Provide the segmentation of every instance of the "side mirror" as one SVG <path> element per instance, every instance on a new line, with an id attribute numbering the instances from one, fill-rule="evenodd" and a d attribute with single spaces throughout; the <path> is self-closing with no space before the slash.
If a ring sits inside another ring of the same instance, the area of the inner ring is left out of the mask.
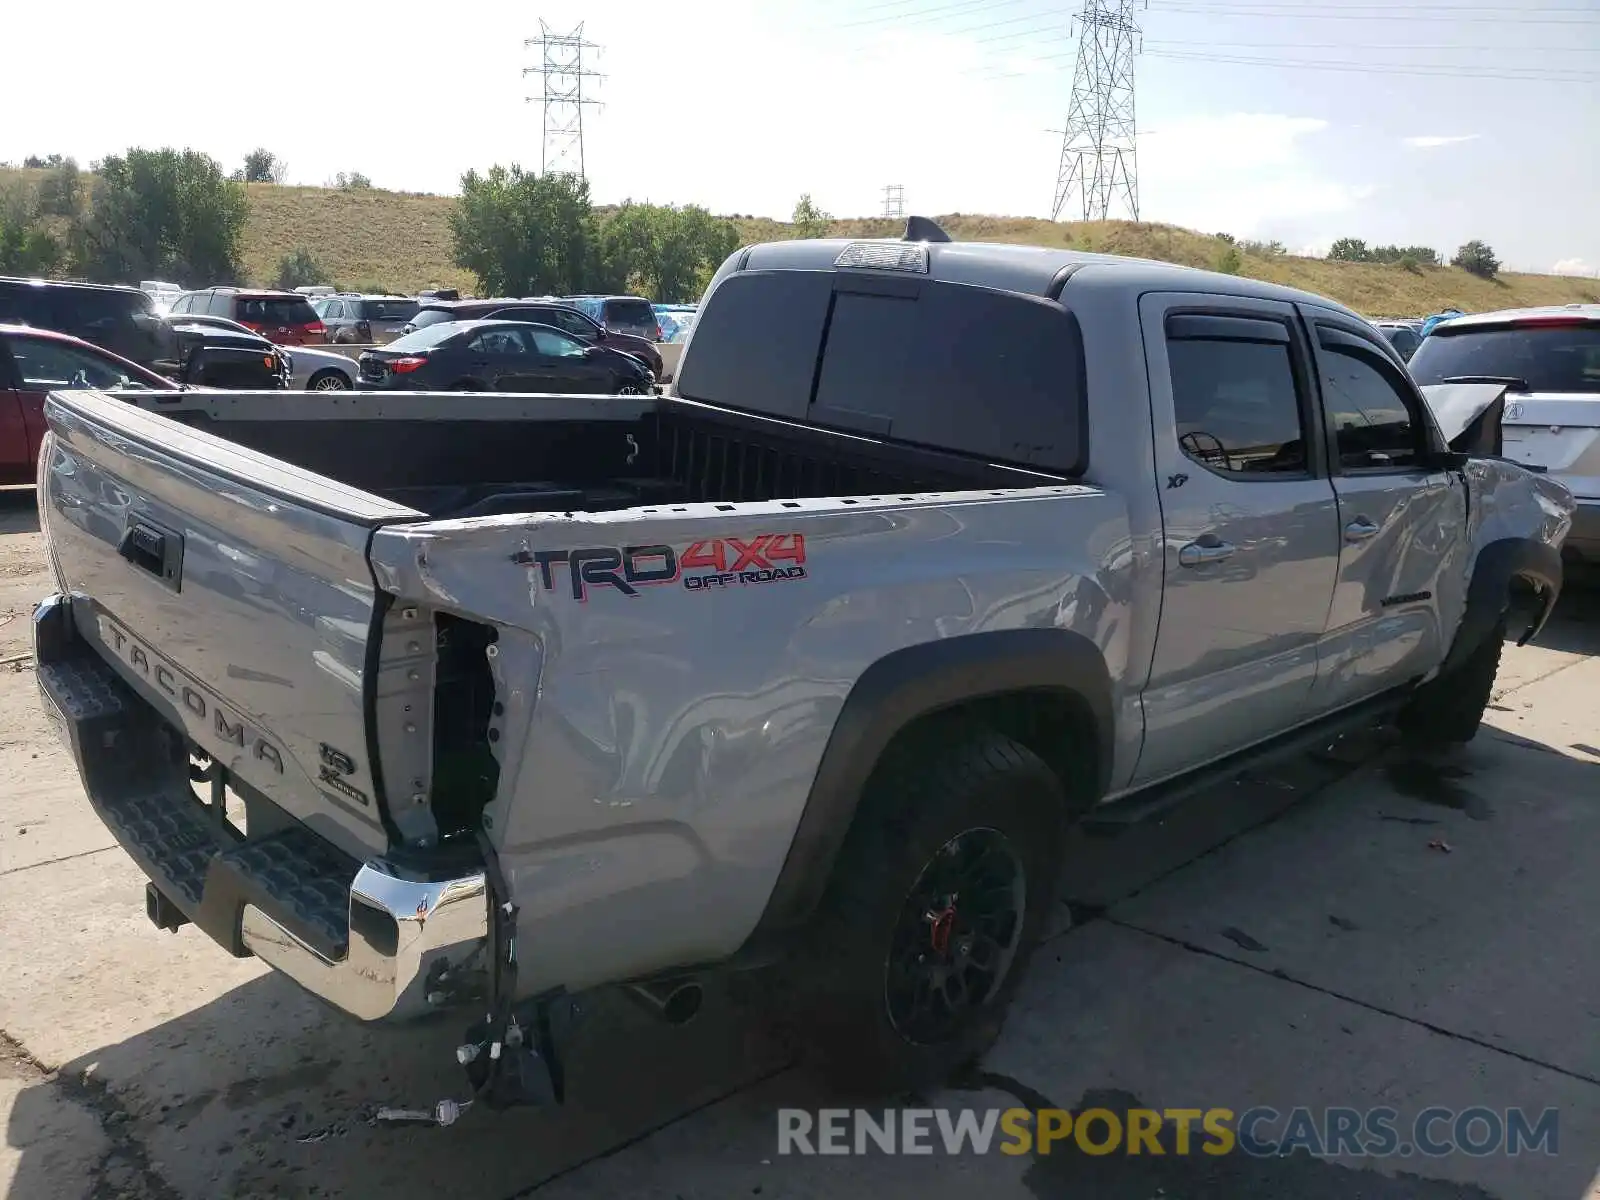
<path id="1" fill-rule="evenodd" d="M 1436 470 L 1449 471 L 1459 471 L 1467 465 L 1471 457 L 1468 453 L 1450 450 L 1438 452 L 1429 457 L 1429 466 Z"/>

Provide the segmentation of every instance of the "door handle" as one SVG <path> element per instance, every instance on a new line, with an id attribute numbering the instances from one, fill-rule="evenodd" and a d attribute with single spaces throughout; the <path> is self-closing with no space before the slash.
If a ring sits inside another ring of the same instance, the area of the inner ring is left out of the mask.
<path id="1" fill-rule="evenodd" d="M 1359 517 L 1345 526 L 1344 531 L 1344 537 L 1347 542 L 1360 542 L 1368 539 L 1379 533 L 1379 526 L 1364 517 Z"/>
<path id="2" fill-rule="evenodd" d="M 1222 561 L 1232 556 L 1237 548 L 1232 544 L 1208 536 L 1181 547 L 1179 554 L 1179 564 L 1188 568 L 1208 563 Z"/>

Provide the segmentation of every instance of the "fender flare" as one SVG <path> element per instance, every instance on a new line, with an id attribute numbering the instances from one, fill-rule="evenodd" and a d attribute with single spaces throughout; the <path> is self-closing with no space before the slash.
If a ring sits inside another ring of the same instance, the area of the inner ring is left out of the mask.
<path id="1" fill-rule="evenodd" d="M 1099 648 L 1083 634 L 1060 629 L 1019 629 L 961 635 L 895 650 L 872 664 L 853 685 L 834 724 L 788 852 L 762 915 L 745 948 L 802 926 L 820 902 L 870 776 L 893 737 L 920 718 L 961 703 L 1010 692 L 1046 689 L 1071 692 L 1083 702 L 1096 734 L 1097 795 L 1108 789 L 1114 751 L 1114 713 L 1109 669 Z"/>
<path id="2" fill-rule="evenodd" d="M 1444 677 L 1458 667 L 1490 636 L 1508 608 L 1511 582 L 1519 577 L 1536 584 L 1544 595 L 1542 609 L 1519 638 L 1518 645 L 1524 645 L 1541 631 L 1560 594 L 1563 580 L 1563 568 L 1559 550 L 1550 544 L 1530 538 L 1505 538 L 1487 544 L 1478 553 L 1468 588 L 1463 616 L 1439 674 Z"/>

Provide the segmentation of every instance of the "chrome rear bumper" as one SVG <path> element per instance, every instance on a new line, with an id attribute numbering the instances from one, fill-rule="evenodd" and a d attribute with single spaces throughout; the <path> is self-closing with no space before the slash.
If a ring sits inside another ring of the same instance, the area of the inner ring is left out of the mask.
<path id="1" fill-rule="evenodd" d="M 489 916 L 486 882 L 481 869 L 416 870 L 376 858 L 361 863 L 275 809 L 261 836 L 242 835 L 194 793 L 186 755 L 172 753 L 177 727 L 161 696 L 121 672 L 75 632 L 72 598 L 52 595 L 35 611 L 33 634 L 42 705 L 71 752 L 89 800 L 118 842 L 182 918 L 168 918 L 165 928 L 190 921 L 236 956 L 254 955 L 336 1007 L 364 1021 L 404 1022 L 473 995 L 487 948 Z"/>
<path id="2" fill-rule="evenodd" d="M 406 1021 L 447 1006 L 454 991 L 453 980 L 477 967 L 489 933 L 485 879 L 481 873 L 444 881 L 419 881 L 402 878 L 380 860 L 371 860 L 359 869 L 351 886 L 348 949 L 343 960 L 328 960 L 254 904 L 245 904 L 241 917 L 241 941 L 251 953 L 336 1007 L 365 1021 Z"/>

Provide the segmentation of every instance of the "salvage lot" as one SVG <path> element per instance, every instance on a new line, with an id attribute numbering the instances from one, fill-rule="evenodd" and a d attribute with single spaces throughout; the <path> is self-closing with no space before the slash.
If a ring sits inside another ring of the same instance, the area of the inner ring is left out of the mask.
<path id="1" fill-rule="evenodd" d="M 1571 595 L 1538 647 L 1508 648 L 1488 729 L 1444 776 L 1398 770 L 1367 745 L 1212 791 L 1165 822 L 1073 854 L 1058 934 L 1042 948 L 1002 1039 L 971 1086 L 917 1104 L 1182 1107 L 1394 1106 L 1405 1119 L 1427 1105 L 1561 1110 L 1557 1156 L 1403 1159 L 1365 1164 L 1196 1157 L 779 1158 L 775 1109 L 828 1106 L 830 1099 L 713 996 L 693 1026 L 670 1030 L 611 998 L 595 997 L 571 1047 L 572 1102 L 564 1112 L 474 1113 L 453 1129 L 374 1127 L 363 1119 L 378 1103 L 421 1107 L 465 1089 L 451 1053 L 460 1020 L 406 1033 L 362 1029 L 334 1016 L 253 961 L 231 960 L 192 929 L 165 935 L 144 919 L 142 879 L 91 813 L 38 708 L 26 653 L 29 606 L 48 584 L 29 491 L 0 493 L 0 905 L 0 1103 L 7 1124 L 0 1173 L 10 1197 L 421 1196 L 815 1196 L 825 1195 L 1170 1198 L 1364 1197 L 1469 1200 L 1600 1195 L 1600 961 L 1593 952 L 1600 831 L 1600 598 Z"/>

